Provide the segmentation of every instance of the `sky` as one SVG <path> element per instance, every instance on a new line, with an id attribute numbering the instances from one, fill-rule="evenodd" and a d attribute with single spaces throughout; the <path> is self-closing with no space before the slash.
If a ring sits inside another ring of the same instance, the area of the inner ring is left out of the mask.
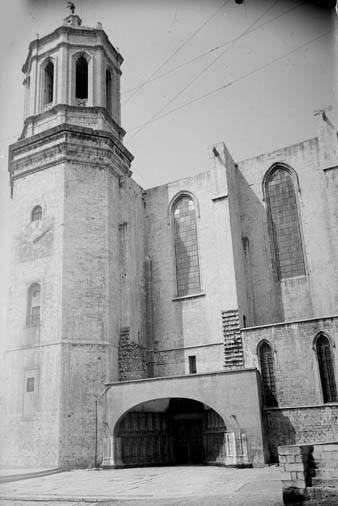
<path id="1" fill-rule="evenodd" d="M 127 132 L 123 143 L 136 156 L 132 165 L 133 177 L 142 187 L 147 188 L 201 172 L 209 169 L 208 146 L 224 141 L 236 162 L 244 159 L 313 137 L 317 134 L 313 111 L 329 105 L 333 106 L 332 119 L 338 126 L 337 97 L 336 11 L 319 7 L 310 2 L 294 0 L 245 0 L 241 6 L 229 0 L 75 0 L 76 13 L 80 15 L 84 26 L 95 27 L 100 20 L 110 40 L 124 58 L 122 69 L 122 126 Z M 11 0 L 0 20 L 0 61 L 2 70 L 0 84 L 0 231 L 1 235 L 0 306 L 0 333 L 5 332 L 5 323 L 9 257 L 11 202 L 9 194 L 7 164 L 8 145 L 15 142 L 23 129 L 23 103 L 24 95 L 22 67 L 26 57 L 29 43 L 37 34 L 41 37 L 55 30 L 69 13 L 64 0 Z"/>

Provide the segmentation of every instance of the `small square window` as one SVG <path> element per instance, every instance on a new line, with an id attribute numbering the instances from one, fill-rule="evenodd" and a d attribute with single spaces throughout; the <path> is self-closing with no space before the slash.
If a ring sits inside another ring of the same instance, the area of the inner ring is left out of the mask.
<path id="1" fill-rule="evenodd" d="M 29 377 L 31 378 L 27 378 L 26 383 L 26 392 L 34 392 L 35 386 L 35 378 L 33 377 Z"/>
<path id="2" fill-rule="evenodd" d="M 188 357 L 189 363 L 189 373 L 191 374 L 195 374 L 197 372 L 196 363 L 196 356 L 190 356 Z"/>

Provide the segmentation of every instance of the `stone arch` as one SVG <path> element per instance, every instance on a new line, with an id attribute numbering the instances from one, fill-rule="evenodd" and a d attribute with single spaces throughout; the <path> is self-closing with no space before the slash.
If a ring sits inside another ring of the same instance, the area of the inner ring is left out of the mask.
<path id="1" fill-rule="evenodd" d="M 120 467 L 146 465 L 221 464 L 225 465 L 227 461 L 233 459 L 233 450 L 236 445 L 236 437 L 234 432 L 230 432 L 222 416 L 208 404 L 190 398 L 177 396 L 175 397 L 154 399 L 135 405 L 121 415 L 113 429 L 116 463 Z"/>
<path id="2" fill-rule="evenodd" d="M 226 464 L 232 459 L 232 465 L 250 463 L 254 464 L 263 463 L 267 454 L 262 432 L 262 416 L 261 412 L 257 370 L 253 368 L 226 372 L 219 372 L 177 376 L 173 377 L 160 377 L 112 383 L 106 386 L 104 407 L 105 405 L 104 425 L 105 429 L 103 466 L 117 466 L 116 442 L 114 436 L 114 428 L 123 415 L 139 404 L 162 398 L 185 398 L 200 402 L 211 408 L 221 416 L 225 423 L 227 431 L 231 433 L 233 452 L 228 453 Z"/>
<path id="3" fill-rule="evenodd" d="M 112 435 L 116 435 L 116 431 L 119 424 L 125 415 L 134 409 L 145 404 L 155 401 L 166 399 L 182 399 L 182 398 L 201 403 L 213 410 L 224 420 L 226 426 L 232 430 L 236 429 L 236 423 L 228 414 L 220 413 L 214 406 L 210 405 L 210 402 L 205 402 L 196 396 L 189 396 L 189 397 L 176 394 L 177 395 L 172 395 L 168 396 L 164 395 L 160 397 L 154 398 L 146 398 L 138 403 L 131 406 L 121 413 L 120 413 L 118 418 L 114 422 L 114 427 L 110 429 L 112 433 Z"/>
<path id="4" fill-rule="evenodd" d="M 168 222 L 169 226 L 171 224 L 172 216 L 173 209 L 176 204 L 182 197 L 186 196 L 192 199 L 193 200 L 196 212 L 196 217 L 200 219 L 200 211 L 199 202 L 196 196 L 191 192 L 186 190 L 182 190 L 175 194 L 173 198 L 171 200 L 168 207 Z"/>
<path id="5" fill-rule="evenodd" d="M 267 184 L 272 175 L 278 168 L 282 168 L 282 169 L 287 171 L 291 176 L 294 182 L 294 184 L 298 192 L 302 191 L 301 190 L 300 187 L 299 178 L 297 173 L 294 168 L 287 164 L 283 162 L 274 162 L 269 168 L 264 175 L 262 182 L 263 195 L 263 199 L 266 203 L 267 199 L 267 191 L 266 193 Z"/>

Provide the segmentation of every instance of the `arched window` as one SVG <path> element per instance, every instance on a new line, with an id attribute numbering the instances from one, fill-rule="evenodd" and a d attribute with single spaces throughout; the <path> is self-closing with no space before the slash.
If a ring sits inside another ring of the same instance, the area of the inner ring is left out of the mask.
<path id="1" fill-rule="evenodd" d="M 112 112 L 112 79 L 111 74 L 109 70 L 106 70 L 106 107 L 110 115 Z"/>
<path id="2" fill-rule="evenodd" d="M 34 283 L 29 287 L 27 297 L 27 326 L 38 326 L 40 323 L 40 319 L 41 297 L 41 287 L 39 283 Z"/>
<path id="3" fill-rule="evenodd" d="M 300 222 L 298 212 L 297 197 L 294 184 L 294 178 L 290 170 L 277 164 L 276 166 L 268 175 L 265 182 L 265 189 L 267 200 L 268 214 L 277 270 L 278 278 L 282 279 L 297 276 L 305 275 L 305 266 L 301 234 Z"/>
<path id="4" fill-rule="evenodd" d="M 45 65 L 43 79 L 44 83 L 43 94 L 43 104 L 45 105 L 50 103 L 53 102 L 53 97 L 54 75 L 54 65 L 50 60 L 46 66 Z"/>
<path id="5" fill-rule="evenodd" d="M 276 391 L 275 378 L 274 366 L 273 351 L 271 347 L 267 342 L 263 342 L 259 348 L 259 358 L 261 373 L 263 392 L 264 405 L 272 407 L 277 405 Z"/>
<path id="6" fill-rule="evenodd" d="M 332 351 L 329 339 L 324 335 L 320 334 L 316 340 L 316 345 L 315 345 L 318 362 L 321 385 L 324 403 L 331 402 L 337 402 L 337 393 L 334 369 L 334 364 L 333 360 Z"/>
<path id="7" fill-rule="evenodd" d="M 42 219 L 42 210 L 41 206 L 38 205 L 34 207 L 31 213 L 31 221 L 37 221 Z"/>
<path id="8" fill-rule="evenodd" d="M 88 62 L 84 56 L 80 56 L 76 61 L 76 98 L 83 99 L 88 99 Z"/>
<path id="9" fill-rule="evenodd" d="M 175 202 L 172 210 L 173 214 L 174 242 L 176 267 L 177 295 L 182 296 L 200 292 L 201 287 L 200 283 L 199 260 L 198 255 L 197 232 L 195 206 L 193 199 L 189 195 L 184 195 Z"/>

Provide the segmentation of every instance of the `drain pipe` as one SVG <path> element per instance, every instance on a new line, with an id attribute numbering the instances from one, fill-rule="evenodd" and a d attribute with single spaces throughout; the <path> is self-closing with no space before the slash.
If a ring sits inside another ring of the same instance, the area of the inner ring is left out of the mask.
<path id="1" fill-rule="evenodd" d="M 95 469 L 99 469 L 98 463 L 97 463 L 98 443 L 98 401 L 102 398 L 111 387 L 111 385 L 107 385 L 101 393 L 96 397 L 95 402 L 95 450 L 94 465 Z"/>

